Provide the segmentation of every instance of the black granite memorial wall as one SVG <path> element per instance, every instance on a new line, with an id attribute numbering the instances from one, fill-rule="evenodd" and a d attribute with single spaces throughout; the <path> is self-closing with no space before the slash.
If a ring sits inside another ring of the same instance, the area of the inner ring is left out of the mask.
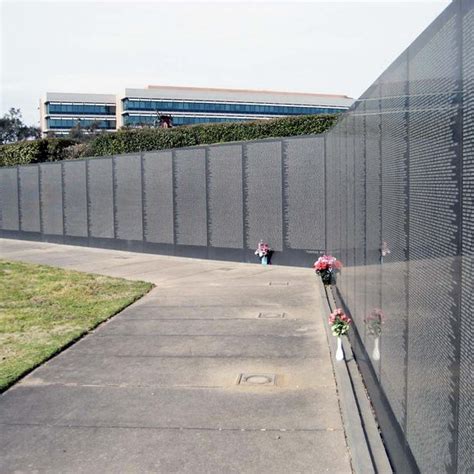
<path id="1" fill-rule="evenodd" d="M 385 71 L 328 133 L 323 135 L 209 146 L 0 169 L 0 236 L 60 242 L 166 254 L 258 263 L 253 252 L 261 238 L 275 250 L 271 263 L 311 267 L 320 252 L 331 252 L 344 263 L 335 294 L 354 319 L 351 341 L 374 406 L 392 464 L 397 472 L 473 472 L 474 345 L 472 339 L 474 288 L 474 0 L 455 0 Z M 374 318 L 381 321 L 379 333 L 370 325 Z"/>
<path id="2" fill-rule="evenodd" d="M 185 256 L 252 262 L 259 263 L 254 253 L 260 238 L 269 243 L 274 252 L 273 263 L 311 266 L 315 258 L 326 248 L 325 210 L 326 195 L 325 156 L 325 136 L 310 136 L 201 147 L 41 164 L 36 164 L 0 169 L 1 198 L 0 202 L 1 236 Z"/>
<path id="3" fill-rule="evenodd" d="M 473 175 L 474 126 L 473 115 L 474 1 L 453 2 L 377 80 L 342 118 L 337 130 L 354 127 L 353 148 L 355 157 L 353 178 L 348 174 L 343 193 L 354 193 L 355 213 L 355 265 L 342 271 L 336 293 L 340 304 L 346 306 L 356 321 L 351 340 L 370 393 L 393 464 L 397 472 L 474 472 L 473 433 L 473 369 L 474 355 L 470 328 L 474 321 L 472 309 L 474 287 L 473 274 L 473 248 L 474 182 Z M 374 334 L 371 322 L 376 316 L 382 319 L 381 334 Z M 327 238 L 335 243 L 327 249 L 346 259 L 349 254 L 340 251 L 337 241 Z M 327 152 L 326 159 L 349 160 L 344 154 L 331 156 Z M 339 204 L 335 203 L 327 209 L 337 215 Z"/>

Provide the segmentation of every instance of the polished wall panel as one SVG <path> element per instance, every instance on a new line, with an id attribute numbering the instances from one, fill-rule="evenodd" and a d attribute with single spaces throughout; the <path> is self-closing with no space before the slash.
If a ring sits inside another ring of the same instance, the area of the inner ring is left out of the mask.
<path id="1" fill-rule="evenodd" d="M 62 174 L 62 163 L 52 163 L 50 164 L 39 164 L 40 180 L 40 195 L 41 209 L 42 229 L 43 233 L 53 235 L 63 235 L 63 197 Z"/>
<path id="2" fill-rule="evenodd" d="M 3 230 L 18 231 L 19 229 L 19 216 L 18 193 L 18 173 L 17 168 L 6 168 L 4 169 L 0 169 L 0 203 L 1 225 Z"/>
<path id="3" fill-rule="evenodd" d="M 400 426 L 405 430 L 406 422 L 406 393 L 408 301 L 407 296 L 408 270 L 407 257 L 408 235 L 408 181 L 407 177 L 408 157 L 408 117 L 407 113 L 408 57 L 405 53 L 398 62 L 380 78 L 381 99 L 381 188 L 382 220 L 380 258 L 381 282 L 380 316 L 383 320 L 381 333 L 378 342 L 380 346 L 380 377 L 385 392 Z M 369 353 L 377 342 L 373 334 L 368 345 Z"/>
<path id="4" fill-rule="evenodd" d="M 348 188 L 346 184 L 349 178 L 347 166 L 348 165 L 347 132 L 347 127 L 348 117 L 346 117 L 340 122 L 339 149 L 337 159 L 339 163 L 339 178 L 336 184 L 336 188 L 338 192 L 339 202 L 339 225 L 340 231 L 339 254 L 340 258 L 344 265 L 347 264 L 348 234 Z M 344 280 L 341 281 L 343 291 L 346 291 L 347 287 Z"/>
<path id="5" fill-rule="evenodd" d="M 366 295 L 366 307 L 364 319 L 379 309 L 381 305 L 381 274 L 380 257 L 382 222 L 381 195 L 382 184 L 381 179 L 382 164 L 381 155 L 381 132 L 380 83 L 376 82 L 365 95 L 366 126 L 365 131 L 366 167 L 366 180 L 365 184 L 366 200 L 366 263 L 365 271 L 366 283 L 365 291 Z M 369 333 L 365 330 L 365 343 L 375 371 L 380 378 L 380 365 L 379 358 L 374 357 L 374 341 Z"/>
<path id="6" fill-rule="evenodd" d="M 114 219 L 114 197 L 113 174 L 113 165 L 111 157 L 103 159 L 95 159 L 87 161 L 87 172 L 89 227 L 91 237 L 100 238 L 115 238 Z"/>
<path id="7" fill-rule="evenodd" d="M 207 186 L 208 190 L 208 221 L 209 243 L 211 247 L 217 247 L 239 249 L 243 248 L 243 189 L 242 166 L 242 145 L 227 145 L 229 146 L 209 147 L 208 152 Z"/>
<path id="8" fill-rule="evenodd" d="M 185 150 L 176 150 L 174 153 L 174 179 L 175 201 L 175 217 L 176 243 L 182 245 L 207 246 L 207 219 L 206 176 L 206 150 L 202 148 Z"/>
<path id="9" fill-rule="evenodd" d="M 116 226 L 116 237 L 120 239 L 129 240 L 143 240 L 142 179 L 141 159 L 140 155 L 126 155 L 114 157 L 114 163 L 115 171 L 114 175 L 115 181 L 114 185 Z"/>
<path id="10" fill-rule="evenodd" d="M 283 160 L 285 202 L 284 217 L 287 231 L 285 243 L 287 248 L 294 249 L 325 249 L 325 194 L 326 196 L 324 169 L 324 137 L 288 139 L 283 142 Z"/>
<path id="11" fill-rule="evenodd" d="M 360 269 L 365 265 L 366 261 L 366 161 L 366 147 L 365 132 L 366 128 L 365 107 L 365 103 L 362 101 L 356 102 L 353 107 L 354 127 L 354 205 L 355 218 L 354 239 L 355 254 L 354 257 L 356 269 Z M 352 276 L 354 283 L 354 305 L 350 307 L 352 315 L 358 326 L 359 332 L 363 338 L 365 334 L 365 327 L 364 322 L 366 314 L 366 277 L 365 272 L 359 270 L 357 273 L 352 270 L 352 274 L 347 275 L 348 271 L 344 269 L 344 278 Z"/>
<path id="12" fill-rule="evenodd" d="M 261 238 L 277 251 L 281 251 L 283 247 L 282 224 L 282 145 L 281 141 L 250 143 L 244 146 L 244 178 L 245 240 L 247 248 L 255 249 Z"/>
<path id="13" fill-rule="evenodd" d="M 456 347 L 452 342 L 457 339 L 459 261 L 457 257 L 459 250 L 459 157 L 457 143 L 453 130 L 459 113 L 457 99 L 459 72 L 459 48 L 456 11 L 452 9 L 429 38 L 422 38 L 421 44 L 410 46 L 408 67 L 409 113 L 409 145 L 410 149 L 409 168 L 410 183 L 409 190 L 409 230 L 410 236 L 408 293 L 409 297 L 407 405 L 407 438 L 420 467 L 427 472 L 432 472 L 441 467 L 448 470 L 453 464 L 453 455 L 455 412 L 452 405 L 455 389 L 452 370 L 456 360 Z"/>
<path id="14" fill-rule="evenodd" d="M 346 179 L 343 185 L 343 189 L 346 199 L 346 250 L 343 262 L 344 270 L 339 278 L 340 284 L 342 284 L 345 297 L 348 306 L 354 308 L 356 303 L 355 284 L 355 280 L 353 276 L 355 265 L 355 231 L 356 227 L 355 184 L 355 159 L 356 155 L 355 148 L 355 118 L 352 114 L 346 116 L 346 130 L 345 145 L 346 155 L 345 159 L 346 169 Z"/>
<path id="15" fill-rule="evenodd" d="M 64 219 L 65 235 L 71 236 L 84 237 L 88 237 L 87 197 L 86 174 L 86 161 L 68 161 L 63 163 L 64 171 L 64 176 L 63 180 L 64 186 Z"/>
<path id="16" fill-rule="evenodd" d="M 39 169 L 37 165 L 29 165 L 31 166 L 19 167 L 19 177 L 20 195 L 19 204 L 20 226 L 21 231 L 32 232 L 41 232 L 40 207 L 40 202 L 39 198 L 40 194 L 39 187 Z"/>
<path id="17" fill-rule="evenodd" d="M 474 440 L 474 355 L 474 340 L 472 336 L 472 328 L 474 324 L 474 181 L 474 9 L 467 1 L 464 5 L 462 24 L 463 36 L 462 76 L 463 80 L 463 113 L 462 120 L 463 126 L 462 197 L 463 208 L 462 217 L 462 267 L 461 280 L 462 284 L 460 326 L 459 398 L 457 466 L 459 472 L 474 472 L 474 456 L 473 452 Z"/>
<path id="18" fill-rule="evenodd" d="M 338 141 L 338 129 L 336 125 L 329 134 L 326 134 L 325 138 L 326 160 L 325 158 L 326 206 L 325 224 L 326 232 L 326 249 L 328 253 L 333 253 L 337 255 L 339 251 L 340 237 L 339 215 L 337 213 L 339 199 L 339 195 L 337 182 L 339 178 Z"/>
<path id="19" fill-rule="evenodd" d="M 145 240 L 154 243 L 173 244 L 174 240 L 174 215 L 173 192 L 173 176 L 172 151 L 166 151 L 164 152 L 149 152 L 144 154 L 143 159 L 143 184 L 144 188 L 143 199 L 145 227 Z"/>

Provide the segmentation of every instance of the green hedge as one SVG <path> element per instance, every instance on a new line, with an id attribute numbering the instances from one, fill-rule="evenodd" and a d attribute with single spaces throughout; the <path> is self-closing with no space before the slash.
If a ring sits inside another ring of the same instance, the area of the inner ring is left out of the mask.
<path id="1" fill-rule="evenodd" d="M 71 146 L 76 144 L 77 141 L 68 139 L 56 138 L 51 138 L 28 141 L 24 141 L 0 146 L 0 166 L 9 166 L 33 163 L 37 163 L 51 161 L 56 161 L 64 159 L 66 149 Z"/>
<path id="2" fill-rule="evenodd" d="M 242 122 L 194 125 L 167 129 L 122 129 L 115 133 L 105 134 L 100 135 L 89 143 L 87 152 L 89 156 L 98 156 L 145 151 L 159 150 L 225 142 L 254 140 L 275 137 L 281 137 L 322 133 L 333 125 L 337 119 L 337 115 L 311 115 L 252 122 Z"/>
<path id="3" fill-rule="evenodd" d="M 58 138 L 53 138 L 21 142 L 0 146 L 0 166 L 12 166 L 12 165 L 71 159 L 88 156 L 99 156 L 167 149 L 217 143 L 253 140 L 276 137 L 286 137 L 300 135 L 320 134 L 335 124 L 338 115 L 308 115 L 268 120 L 262 120 L 251 122 L 243 122 L 208 124 L 178 127 L 170 129 L 154 129 L 150 128 L 136 129 L 122 129 L 113 133 L 103 133 L 85 143 L 78 144 L 77 140 Z"/>

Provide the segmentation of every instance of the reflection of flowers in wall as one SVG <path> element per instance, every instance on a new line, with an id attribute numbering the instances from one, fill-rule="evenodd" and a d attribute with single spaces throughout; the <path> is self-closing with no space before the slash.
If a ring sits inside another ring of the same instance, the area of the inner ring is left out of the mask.
<path id="1" fill-rule="evenodd" d="M 380 308 L 374 308 L 367 316 L 364 321 L 367 327 L 367 329 L 370 335 L 376 337 L 380 337 L 382 330 L 382 326 L 385 318 L 383 312 Z"/>
<path id="2" fill-rule="evenodd" d="M 364 321 L 366 325 L 369 335 L 374 337 L 374 345 L 372 353 L 372 360 L 380 360 L 379 339 L 382 332 L 382 326 L 384 322 L 385 317 L 383 311 L 379 308 L 374 308 L 367 316 Z"/>
<path id="3" fill-rule="evenodd" d="M 384 263 L 383 262 L 384 257 L 385 257 L 391 253 L 391 252 L 386 241 L 383 241 L 379 250 L 380 252 L 380 263 Z"/>

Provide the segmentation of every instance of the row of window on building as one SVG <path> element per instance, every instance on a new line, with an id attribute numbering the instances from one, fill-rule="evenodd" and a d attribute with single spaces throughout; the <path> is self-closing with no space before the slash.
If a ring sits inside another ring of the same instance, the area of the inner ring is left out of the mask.
<path id="1" fill-rule="evenodd" d="M 189 111 L 193 112 L 230 113 L 263 114 L 283 115 L 310 114 L 319 114 L 340 112 L 346 109 L 339 108 L 317 107 L 305 106 L 252 104 L 205 102 L 164 101 L 145 101 L 136 99 L 124 99 L 122 108 L 126 111 Z"/>
<path id="2" fill-rule="evenodd" d="M 72 128 L 80 124 L 81 127 L 86 129 L 94 125 L 99 129 L 112 130 L 116 128 L 116 120 L 100 120 L 73 118 L 47 118 L 47 125 L 49 129 L 65 129 Z M 249 121 L 253 120 L 249 118 L 217 117 L 199 117 L 173 116 L 171 122 L 173 126 L 188 125 L 204 123 L 217 123 L 241 121 Z M 129 126 L 157 126 L 160 121 L 157 117 L 148 115 L 139 115 L 135 116 L 124 116 L 124 125 Z"/>
<path id="3" fill-rule="evenodd" d="M 172 116 L 172 126 L 197 124 L 202 123 L 220 123 L 225 122 L 248 121 L 253 120 L 246 117 L 241 118 L 229 117 L 199 117 L 177 116 Z M 144 115 L 138 115 L 134 116 L 124 116 L 124 124 L 129 126 L 152 125 L 156 125 L 159 121 L 156 116 Z"/>
<path id="4" fill-rule="evenodd" d="M 75 104 L 53 103 L 47 103 L 46 106 L 46 113 L 51 114 L 55 114 L 59 113 L 64 114 L 77 114 L 100 115 L 109 115 L 116 116 L 116 106 L 109 105 L 93 104 Z"/>
<path id="5" fill-rule="evenodd" d="M 226 113 L 267 114 L 276 115 L 319 114 L 340 112 L 345 109 L 321 107 L 298 106 L 225 103 L 188 102 L 178 101 L 148 101 L 128 99 L 123 101 L 123 109 L 126 111 L 157 111 L 161 112 L 178 111 Z M 49 103 L 46 109 L 47 113 L 52 114 L 116 115 L 116 106 L 93 104 L 71 104 Z"/>
<path id="6" fill-rule="evenodd" d="M 98 120 L 90 119 L 68 118 L 67 119 L 61 118 L 49 118 L 46 120 L 48 128 L 53 129 L 69 129 L 74 127 L 80 124 L 81 127 L 86 129 L 92 126 L 95 126 L 100 129 L 107 130 L 112 130 L 116 128 L 116 120 Z"/>

